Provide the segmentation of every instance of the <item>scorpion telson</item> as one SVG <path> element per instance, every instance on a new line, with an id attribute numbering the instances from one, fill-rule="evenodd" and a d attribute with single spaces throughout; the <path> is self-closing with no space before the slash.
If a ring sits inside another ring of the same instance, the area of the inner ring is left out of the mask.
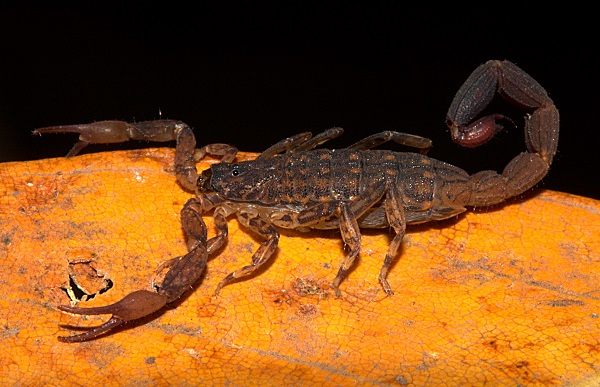
<path id="1" fill-rule="evenodd" d="M 447 121 L 454 142 L 466 146 L 478 146 L 490 140 L 501 126 L 500 121 L 511 120 L 498 114 L 476 119 L 496 93 L 525 112 L 524 125 L 526 151 L 513 158 L 500 174 L 488 170 L 469 175 L 460 168 L 424 156 L 432 141 L 422 137 L 390 131 L 374 134 L 345 149 L 333 150 L 314 148 L 342 133 L 341 128 L 332 128 L 314 137 L 309 133 L 302 133 L 273 145 L 252 161 L 233 163 L 238 149 L 226 144 L 209 144 L 197 150 L 193 132 L 184 122 L 165 120 L 132 123 L 106 121 L 83 125 L 59 126 L 37 129 L 34 134 L 65 132 L 80 133 L 79 141 L 67 155 L 74 156 L 89 143 L 120 142 L 135 139 L 154 141 L 176 140 L 175 171 L 180 186 L 198 194 L 185 204 L 181 212 L 182 227 L 187 237 L 188 253 L 161 265 L 169 269 L 157 291 L 137 290 L 115 304 L 96 308 L 58 306 L 61 311 L 84 315 L 113 314 L 107 323 L 78 335 L 58 338 L 65 342 L 79 342 L 91 339 L 124 323 L 149 315 L 177 299 L 195 283 L 204 271 L 208 257 L 226 242 L 228 233 L 227 218 L 234 213 L 243 225 L 265 238 L 248 265 L 228 275 L 218 285 L 215 294 L 232 281 L 250 274 L 267 261 L 277 248 L 279 237 L 276 227 L 304 230 L 317 229 L 338 229 L 349 251 L 332 283 L 336 296 L 341 296 L 339 285 L 361 250 L 360 228 L 392 228 L 395 232 L 379 273 L 379 280 L 387 295 L 394 294 L 386 278 L 388 269 L 400 246 L 407 225 L 448 218 L 464 211 L 466 207 L 492 205 L 522 193 L 531 188 L 547 174 L 557 149 L 559 126 L 558 111 L 542 86 L 510 61 L 489 61 L 476 69 L 457 92 L 447 114 Z M 401 153 L 371 148 L 390 140 L 417 149 L 419 153 Z M 220 157 L 221 161 L 198 175 L 195 164 L 207 154 Z M 217 235 L 209 239 L 202 215 L 212 210 Z"/>

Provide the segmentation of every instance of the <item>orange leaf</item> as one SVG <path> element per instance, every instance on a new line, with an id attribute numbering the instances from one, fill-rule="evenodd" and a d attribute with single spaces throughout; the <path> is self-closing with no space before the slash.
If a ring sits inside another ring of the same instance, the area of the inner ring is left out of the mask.
<path id="1" fill-rule="evenodd" d="M 13 385 L 212 384 L 248 385 L 258 381 L 273 385 L 565 385 L 592 382 L 600 378 L 600 300 L 597 288 L 600 269 L 600 201 L 549 191 L 539 191 L 492 211 L 475 211 L 447 221 L 409 228 L 402 250 L 387 277 L 396 295 L 386 298 L 376 278 L 391 237 L 387 231 L 365 230 L 360 260 L 341 286 L 343 298 L 334 298 L 330 285 L 345 254 L 338 231 L 302 233 L 282 229 L 279 250 L 266 268 L 250 278 L 227 285 L 216 298 L 212 295 L 219 280 L 247 263 L 260 242 L 230 218 L 230 242 L 210 261 L 204 278 L 173 306 L 93 341 L 80 344 L 59 343 L 55 336 L 72 333 L 66 328 L 100 325 L 108 316 L 82 318 L 58 312 L 55 306 L 69 303 L 69 297 L 92 298 L 79 306 L 98 306 L 114 302 L 133 290 L 146 288 L 159 263 L 186 252 L 178 213 L 190 195 L 178 186 L 172 172 L 173 151 L 167 148 L 146 150 L 85 155 L 76 158 L 0 164 L 0 282 L 1 324 L 0 383 Z"/>

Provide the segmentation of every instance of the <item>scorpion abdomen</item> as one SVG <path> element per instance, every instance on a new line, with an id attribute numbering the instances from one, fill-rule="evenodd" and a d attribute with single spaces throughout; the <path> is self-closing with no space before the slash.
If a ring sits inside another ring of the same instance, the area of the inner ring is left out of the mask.
<path id="1" fill-rule="evenodd" d="M 401 195 L 407 223 L 419 223 L 434 219 L 444 219 L 464 211 L 469 199 L 469 175 L 462 169 L 416 153 L 403 153 L 384 150 L 338 150 L 321 149 L 308 151 L 284 154 L 273 158 L 235 163 L 220 163 L 212 166 L 212 187 L 227 201 L 253 202 L 261 207 L 263 212 L 276 211 L 282 206 L 293 207 L 299 209 L 307 208 L 315 204 L 335 201 L 342 202 L 351 202 L 361 194 L 381 182 L 397 185 Z M 370 228 L 389 227 L 384 212 L 380 206 L 376 206 L 356 215 L 361 227 Z M 337 218 L 320 224 L 315 224 L 313 228 L 337 228 Z M 285 222 L 277 222 L 281 226 L 285 226 Z"/>

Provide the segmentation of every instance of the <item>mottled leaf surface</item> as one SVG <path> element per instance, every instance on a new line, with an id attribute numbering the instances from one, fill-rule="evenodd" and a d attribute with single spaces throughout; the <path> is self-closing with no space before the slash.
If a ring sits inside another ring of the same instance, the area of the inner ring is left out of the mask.
<path id="1" fill-rule="evenodd" d="M 204 277 L 179 301 L 164 310 L 88 343 L 74 344 L 59 343 L 55 336 L 71 334 L 76 326 L 100 325 L 109 316 L 83 317 L 57 312 L 56 306 L 80 298 L 79 306 L 98 306 L 114 302 L 133 290 L 147 288 L 160 262 L 186 253 L 178 212 L 191 195 L 178 187 L 172 171 L 173 152 L 169 149 L 154 149 L 0 164 L 0 347 L 0 384 L 5 385 L 232 385 L 437 385 L 542 386 L 595 384 L 600 366 L 600 202 L 553 191 L 537 191 L 491 211 L 472 211 L 451 220 L 410 228 L 388 278 L 396 295 L 387 298 L 376 278 L 391 236 L 388 230 L 365 231 L 360 259 L 341 286 L 343 298 L 337 300 L 329 286 L 344 256 L 344 245 L 336 231 L 301 233 L 282 229 L 278 253 L 258 274 L 225 287 L 217 298 L 212 295 L 218 282 L 229 273 L 249 263 L 260 240 L 239 225 L 234 216 L 229 221 L 230 241 L 209 263 Z"/>

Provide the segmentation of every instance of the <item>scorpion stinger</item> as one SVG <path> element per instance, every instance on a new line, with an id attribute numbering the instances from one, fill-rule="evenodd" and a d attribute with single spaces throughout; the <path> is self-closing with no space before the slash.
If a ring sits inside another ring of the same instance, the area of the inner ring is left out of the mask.
<path id="1" fill-rule="evenodd" d="M 58 307 L 62 311 L 86 315 L 105 313 L 114 315 L 108 322 L 81 335 L 58 338 L 66 342 L 89 340 L 123 323 L 151 314 L 179 297 L 195 283 L 204 271 L 208 257 L 225 244 L 228 235 L 227 218 L 235 213 L 240 223 L 264 239 L 249 263 L 219 281 L 216 294 L 226 285 L 253 272 L 270 259 L 278 247 L 279 235 L 276 227 L 307 231 L 313 229 L 338 229 L 349 251 L 340 266 L 332 284 L 336 296 L 341 297 L 340 285 L 361 250 L 361 228 L 394 229 L 394 234 L 378 276 L 386 295 L 392 295 L 393 291 L 387 279 L 388 270 L 400 247 L 407 225 L 449 218 L 465 211 L 466 207 L 492 205 L 522 193 L 534 186 L 547 174 L 557 149 L 559 126 L 559 112 L 542 86 L 520 68 L 508 61 L 488 61 L 473 72 L 458 91 L 448 111 L 447 120 L 454 141 L 465 146 L 477 146 L 489 141 L 500 128 L 502 120 L 513 120 L 498 114 L 477 118 L 497 93 L 525 112 L 525 141 L 527 150 L 513 158 L 500 174 L 494 171 L 482 171 L 471 176 L 460 168 L 423 155 L 431 146 L 431 140 L 422 137 L 390 131 L 374 134 L 344 149 L 314 149 L 343 132 L 340 128 L 333 128 L 314 137 L 306 132 L 278 142 L 252 161 L 234 162 L 237 148 L 226 144 L 210 144 L 198 149 L 191 129 L 183 122 L 166 120 L 130 124 L 117 121 L 106 121 L 83 125 L 62 126 L 39 129 L 33 133 L 75 132 L 80 134 L 80 140 L 68 155 L 73 156 L 89 143 L 125 141 L 129 139 L 156 140 L 176 140 L 175 174 L 183 188 L 196 191 L 197 196 L 186 203 L 181 214 L 182 227 L 187 238 L 188 254 L 160 265 L 168 270 L 157 291 L 135 291 L 115 304 L 100 308 Z M 372 149 L 388 140 L 418 149 L 419 153 Z M 195 163 L 208 153 L 222 158 L 221 162 L 198 174 Z M 211 209 L 217 235 L 209 239 L 203 217 Z"/>

